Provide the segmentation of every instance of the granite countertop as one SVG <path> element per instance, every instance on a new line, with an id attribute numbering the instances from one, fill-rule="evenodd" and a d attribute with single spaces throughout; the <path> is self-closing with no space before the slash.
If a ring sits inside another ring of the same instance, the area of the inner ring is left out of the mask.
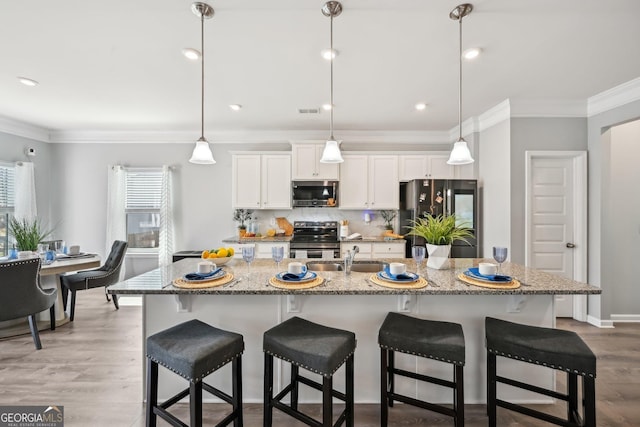
<path id="1" fill-rule="evenodd" d="M 406 239 L 400 238 L 393 238 L 382 236 L 364 236 L 360 239 L 351 239 L 353 240 L 341 239 L 338 241 L 341 243 L 355 243 L 353 244 L 362 243 L 390 243 L 397 242 L 404 243 Z"/>
<path id="2" fill-rule="evenodd" d="M 266 236 L 258 237 L 245 237 L 241 238 L 238 236 L 234 236 L 232 237 L 226 238 L 221 241 L 224 243 L 233 243 L 237 244 L 252 243 L 257 243 L 264 242 L 262 243 L 279 242 L 290 242 L 293 236 L 276 236 L 270 237 Z"/>
<path id="3" fill-rule="evenodd" d="M 182 289 L 172 286 L 172 280 L 195 271 L 199 259 L 187 258 L 165 267 L 159 268 L 108 287 L 107 291 L 111 294 L 165 294 L 278 295 L 394 295 L 403 294 L 426 295 L 531 295 L 576 294 L 601 294 L 601 288 L 508 262 L 503 264 L 502 273 L 515 277 L 523 284 L 520 288 L 511 290 L 482 288 L 466 284 L 456 279 L 457 275 L 470 267 L 477 266 L 481 259 L 450 259 L 451 268 L 446 270 L 438 270 L 427 268 L 424 261 L 418 273 L 428 281 L 429 286 L 419 289 L 391 289 L 374 284 L 366 280 L 374 273 L 365 273 L 353 272 L 347 276 L 342 271 L 330 272 L 320 271 L 317 275 L 327 280 L 321 285 L 313 288 L 300 290 L 288 290 L 276 288 L 268 284 L 269 279 L 278 272 L 275 263 L 269 259 L 257 259 L 251 265 L 251 273 L 247 278 L 247 264 L 241 259 L 232 259 L 223 268 L 242 280 L 227 285 L 203 289 Z M 385 262 L 405 262 L 409 271 L 415 272 L 415 262 L 410 259 L 380 259 Z M 280 271 L 285 270 L 289 260 L 285 259 L 281 264 Z M 295 261 L 310 262 L 319 260 L 302 259 Z"/>

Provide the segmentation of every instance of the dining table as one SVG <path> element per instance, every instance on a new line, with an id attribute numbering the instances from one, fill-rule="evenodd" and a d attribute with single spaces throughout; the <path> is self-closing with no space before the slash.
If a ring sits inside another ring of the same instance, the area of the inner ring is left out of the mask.
<path id="1" fill-rule="evenodd" d="M 62 295 L 59 276 L 66 273 L 95 268 L 100 266 L 101 259 L 99 255 L 90 253 L 86 253 L 73 256 L 59 255 L 51 262 L 43 262 L 40 271 L 40 283 L 42 288 L 57 288 L 57 296 L 55 304 L 56 323 L 56 327 L 63 325 L 69 322 L 69 317 L 63 308 Z M 0 322 L 0 338 L 26 334 L 30 334 L 27 318 Z M 36 316 L 39 331 L 50 327 L 50 319 L 49 310 L 45 310 Z"/>

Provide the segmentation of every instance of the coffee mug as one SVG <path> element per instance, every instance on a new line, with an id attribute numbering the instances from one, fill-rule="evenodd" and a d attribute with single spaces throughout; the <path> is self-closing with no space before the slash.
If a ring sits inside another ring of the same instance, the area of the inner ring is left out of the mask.
<path id="1" fill-rule="evenodd" d="M 492 263 L 479 263 L 478 268 L 479 273 L 482 275 L 488 276 L 492 276 L 497 274 L 497 265 Z"/>
<path id="2" fill-rule="evenodd" d="M 211 262 L 205 261 L 203 262 L 199 262 L 197 266 L 197 272 L 201 274 L 207 274 L 215 270 L 217 265 Z"/>
<path id="3" fill-rule="evenodd" d="M 395 276 L 400 274 L 404 274 L 406 271 L 406 265 L 403 263 L 393 262 L 389 264 L 389 272 L 393 275 Z"/>
<path id="4" fill-rule="evenodd" d="M 287 268 L 288 273 L 296 275 L 306 274 L 307 270 L 307 267 L 303 264 L 299 262 L 292 262 L 288 264 L 288 270 Z"/>

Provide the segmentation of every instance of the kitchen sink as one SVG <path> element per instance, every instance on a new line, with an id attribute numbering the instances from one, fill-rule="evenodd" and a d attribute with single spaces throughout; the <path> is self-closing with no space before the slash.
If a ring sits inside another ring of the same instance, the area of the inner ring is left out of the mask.
<path id="1" fill-rule="evenodd" d="M 351 268 L 351 272 L 377 272 L 383 270 L 387 264 L 382 262 L 372 261 L 354 261 Z M 344 267 L 343 264 L 335 261 L 315 261 L 306 263 L 308 269 L 312 271 L 343 271 Z"/>

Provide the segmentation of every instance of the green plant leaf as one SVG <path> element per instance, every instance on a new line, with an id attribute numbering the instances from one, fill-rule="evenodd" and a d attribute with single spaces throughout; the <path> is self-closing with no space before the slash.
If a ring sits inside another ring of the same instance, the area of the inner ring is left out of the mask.
<path id="1" fill-rule="evenodd" d="M 26 251 L 36 251 L 38 244 L 51 234 L 53 230 L 43 231 L 41 223 L 38 219 L 30 220 L 25 219 L 19 220 L 12 217 L 9 224 L 9 229 L 15 240 L 19 250 Z"/>
<path id="2" fill-rule="evenodd" d="M 407 234 L 421 237 L 425 239 L 427 243 L 437 245 L 449 245 L 456 240 L 461 240 L 469 244 L 467 239 L 474 236 L 471 229 L 464 223 L 456 227 L 456 215 L 447 216 L 439 215 L 437 216 L 428 216 L 425 218 L 420 218 L 411 221 L 413 225 L 408 227 L 410 230 Z"/>

